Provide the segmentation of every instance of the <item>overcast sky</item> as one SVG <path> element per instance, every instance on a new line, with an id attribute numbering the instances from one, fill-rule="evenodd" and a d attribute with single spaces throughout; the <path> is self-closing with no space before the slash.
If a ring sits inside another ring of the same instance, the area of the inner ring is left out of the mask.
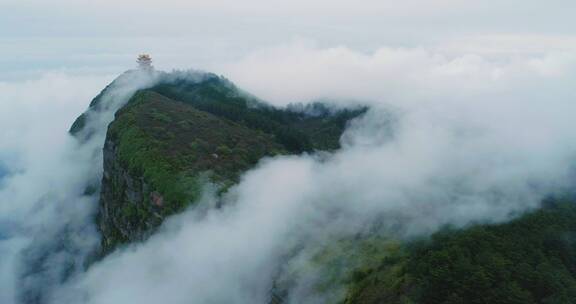
<path id="1" fill-rule="evenodd" d="M 405 224 L 397 235 L 427 233 L 447 224 L 464 225 L 470 222 L 501 221 L 537 205 L 543 195 L 563 187 L 576 152 L 576 103 L 576 2 L 572 0 L 282 0 L 161 0 L 0 0 L 0 174 L 9 173 L 0 182 L 0 303 L 12 304 L 16 293 L 54 288 L 51 274 L 70 269 L 68 250 L 80 261 L 87 257 L 98 236 L 91 220 L 95 206 L 83 193 L 87 182 L 100 179 L 102 146 L 108 122 L 113 119 L 114 105 L 90 122 L 99 133 L 79 149 L 67 134 L 68 127 L 102 88 L 124 70 L 134 67 L 138 53 L 151 53 L 157 69 L 203 69 L 223 74 L 244 89 L 276 105 L 325 98 L 339 102 L 363 101 L 373 106 L 374 111 L 350 125 L 343 138 L 343 149 L 329 157 L 306 155 L 268 159 L 246 175 L 221 207 L 201 217 L 193 210 L 174 220 L 157 238 L 111 256 L 60 290 L 67 301 L 59 299 L 53 303 L 189 303 L 258 303 L 253 296 L 264 298 L 276 278 L 277 266 L 282 263 L 290 277 L 301 265 L 298 260 L 326 243 L 316 241 L 329 235 L 352 236 L 376 219 L 380 223 Z M 118 107 L 137 89 L 150 85 L 136 77 L 119 83 L 105 99 Z M 284 258 L 295 243 L 304 253 L 286 264 Z M 77 235 L 68 246 L 59 246 L 63 229 Z M 49 256 L 37 264 L 29 252 Z M 28 272 L 41 264 L 44 271 Z"/>
<path id="2" fill-rule="evenodd" d="M 576 50 L 576 22 L 572 15 L 576 10 L 576 2 L 568 0 L 536 1 L 504 0 L 469 1 L 463 0 L 409 0 L 401 1 L 375 0 L 296 0 L 290 1 L 268 0 L 251 0 L 243 1 L 221 0 L 204 1 L 190 0 L 139 1 L 131 0 L 114 1 L 110 0 L 88 1 L 58 0 L 0 0 L 0 80 L 18 79 L 32 75 L 39 71 L 57 69 L 81 72 L 88 70 L 114 74 L 132 66 L 134 56 L 140 52 L 152 53 L 159 68 L 193 68 L 213 69 L 215 65 L 236 60 L 259 49 L 303 39 L 322 47 L 344 46 L 362 52 L 371 52 L 381 47 L 435 47 L 460 52 L 512 52 L 568 50 Z"/>

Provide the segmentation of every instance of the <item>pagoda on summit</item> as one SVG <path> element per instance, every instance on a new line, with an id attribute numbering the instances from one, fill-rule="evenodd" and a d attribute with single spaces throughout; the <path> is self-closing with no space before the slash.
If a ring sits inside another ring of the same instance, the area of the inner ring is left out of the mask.
<path id="1" fill-rule="evenodd" d="M 137 61 L 138 65 L 141 70 L 149 71 L 153 69 L 151 56 L 147 54 L 140 54 L 137 59 Z"/>

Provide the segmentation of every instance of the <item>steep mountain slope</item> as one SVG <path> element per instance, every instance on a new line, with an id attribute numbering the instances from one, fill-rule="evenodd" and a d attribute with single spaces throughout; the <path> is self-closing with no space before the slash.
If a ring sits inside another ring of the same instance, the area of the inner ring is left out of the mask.
<path id="1" fill-rule="evenodd" d="M 321 103 L 299 109 L 281 109 L 270 106 L 239 90 L 230 82 L 213 74 L 197 73 L 169 73 L 156 72 L 157 81 L 155 85 L 137 92 L 130 99 L 115 115 L 114 121 L 110 124 L 104 146 L 104 170 L 101 187 L 100 210 L 97 222 L 102 233 L 102 254 L 109 252 L 120 244 L 144 240 L 160 225 L 167 216 L 177 213 L 199 200 L 206 185 L 210 185 L 221 193 L 237 181 L 241 173 L 251 168 L 263 157 L 284 154 L 335 149 L 339 148 L 339 138 L 348 120 L 362 114 L 366 109 L 342 110 L 332 110 Z M 69 131 L 80 139 L 91 136 L 89 130 L 84 129 L 91 111 L 97 111 L 104 107 L 103 100 L 115 84 L 114 82 L 92 101 L 89 110 L 77 119 Z"/>
<path id="2" fill-rule="evenodd" d="M 111 248 L 121 242 L 142 240 L 158 226 L 166 216 L 182 211 L 187 205 L 197 201 L 200 197 L 203 184 L 211 182 L 223 189 L 237 180 L 239 173 L 251 167 L 262 157 L 285 152 L 282 146 L 274 141 L 271 135 L 256 131 L 177 102 L 151 91 L 141 91 L 134 96 L 130 103 L 116 114 L 116 118 L 110 127 L 104 150 L 104 175 L 102 184 L 99 226 L 103 233 L 105 248 Z"/>
<path id="3" fill-rule="evenodd" d="M 155 73 L 156 81 L 136 92 L 116 113 L 106 135 L 103 157 L 104 168 L 101 185 L 88 187 L 87 192 L 100 191 L 98 225 L 102 235 L 102 256 L 123 244 L 145 240 L 169 216 L 197 203 L 208 188 L 220 195 L 237 182 L 242 173 L 254 167 L 260 159 L 270 156 L 338 149 L 340 136 L 349 120 L 363 114 L 367 109 L 335 110 L 321 103 L 306 106 L 296 105 L 283 109 L 273 107 L 240 90 L 227 80 L 212 74 L 198 73 Z M 424 240 L 396 240 L 392 235 L 375 231 L 350 238 L 335 240 L 307 263 L 322 279 L 310 288 L 320 294 L 336 289 L 343 289 L 336 297 L 344 304 L 409 303 L 443 304 L 468 303 L 573 303 L 576 295 L 576 205 L 573 201 L 549 200 L 542 209 L 529 213 L 510 223 L 494 225 L 478 225 L 460 230 L 446 229 Z M 105 101 L 125 76 L 121 76 L 92 101 L 89 110 L 77 119 L 69 131 L 82 141 L 93 135 L 87 123 L 93 111 L 101 111 L 109 106 Z M 293 282 L 281 280 L 281 273 L 270 294 L 271 303 L 285 303 Z"/>

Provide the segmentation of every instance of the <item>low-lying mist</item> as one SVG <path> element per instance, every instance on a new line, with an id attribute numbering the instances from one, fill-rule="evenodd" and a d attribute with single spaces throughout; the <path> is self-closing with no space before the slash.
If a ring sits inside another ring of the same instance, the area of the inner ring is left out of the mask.
<path id="1" fill-rule="evenodd" d="M 0 287 L 6 303 L 11 303 L 25 285 L 49 287 L 42 300 L 51 303 L 266 303 L 274 282 L 289 276 L 294 283 L 286 299 L 290 303 L 329 303 L 339 296 L 338 285 L 328 294 L 315 294 L 310 287 L 323 278 L 298 270 L 303 261 L 335 240 L 372 231 L 377 226 L 379 232 L 398 239 L 426 236 L 446 225 L 462 227 L 470 224 L 505 221 L 536 207 L 545 195 L 569 189 L 576 142 L 575 122 L 574 61 L 572 54 L 482 57 L 474 54 L 456 56 L 423 49 L 382 49 L 372 54 L 360 54 L 346 48 L 320 49 L 297 45 L 265 50 L 232 65 L 219 68 L 242 88 L 278 105 L 328 97 L 342 105 L 360 103 L 371 105 L 368 113 L 350 123 L 341 140 L 342 149 L 333 153 L 317 153 L 264 159 L 225 195 L 223 208 L 209 209 L 216 199 L 208 187 L 201 202 L 182 214 L 173 217 L 148 241 L 120 249 L 83 271 L 79 266 L 64 283 L 57 280 L 61 269 L 35 274 L 25 274 L 36 252 L 57 252 L 39 260 L 48 265 L 67 265 L 72 259 L 81 265 L 98 238 L 93 222 L 96 197 L 83 195 L 82 184 L 101 175 L 101 149 L 106 128 L 114 112 L 135 89 L 149 85 L 151 80 L 128 80 L 109 97 L 111 106 L 93 125 L 99 132 L 88 145 L 80 146 L 63 134 L 53 149 L 31 144 L 16 150 L 0 146 L 0 151 L 30 154 L 29 160 L 12 169 L 0 188 L 0 251 L 10 253 L 0 260 Z M 45 250 L 64 229 L 70 231 L 75 250 Z M 4 126 L 18 137 L 17 122 L 26 119 L 20 110 L 10 109 L 0 115 L 20 118 Z M 65 97 L 51 91 L 40 108 Z M 86 102 L 98 90 L 93 85 L 83 97 Z M 31 127 L 39 132 L 54 119 Z M 10 153 L 0 160 L 11 162 Z"/>
<path id="2" fill-rule="evenodd" d="M 19 83 L 0 83 L 0 130 L 0 159 L 6 171 L 0 183 L 0 250 L 0 303 L 48 303 L 52 291 L 72 275 L 83 271 L 88 259 L 98 244 L 99 238 L 94 221 L 99 195 L 86 190 L 89 185 L 97 185 L 101 177 L 102 149 L 107 125 L 113 118 L 113 114 L 134 92 L 150 80 L 133 77 L 113 88 L 105 99 L 103 109 L 87 118 L 87 131 L 95 131 L 89 140 L 81 144 L 67 133 L 75 117 L 85 109 L 87 102 L 114 78 L 107 76 L 73 76 L 60 73 L 48 73 L 35 80 Z"/>

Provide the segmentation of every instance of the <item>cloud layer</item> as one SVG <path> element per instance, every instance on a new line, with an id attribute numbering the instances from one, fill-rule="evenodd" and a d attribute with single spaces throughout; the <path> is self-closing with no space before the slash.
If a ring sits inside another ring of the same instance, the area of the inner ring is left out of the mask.
<path id="1" fill-rule="evenodd" d="M 576 146 L 574 111 L 575 53 L 563 52 L 531 54 L 457 54 L 426 48 L 381 48 L 368 54 L 345 47 L 324 48 L 301 42 L 261 50 L 233 64 L 220 64 L 217 69 L 245 89 L 277 105 L 320 99 L 333 99 L 342 105 L 366 103 L 372 107 L 369 113 L 350 124 L 341 141 L 344 148 L 337 152 L 265 159 L 226 195 L 224 209 L 208 209 L 215 199 L 209 189 L 199 206 L 169 220 L 159 233 L 148 241 L 119 250 L 84 272 L 77 266 L 72 280 L 60 285 L 66 265 L 80 265 L 97 241 L 92 220 L 97 198 L 83 194 L 85 183 L 99 178 L 104 131 L 114 112 L 136 89 L 148 85 L 150 80 L 127 78 L 105 97 L 109 109 L 91 118 L 89 125 L 98 132 L 93 141 L 81 148 L 65 133 L 70 123 L 111 77 L 51 75 L 30 82 L 0 83 L 0 131 L 0 161 L 9 173 L 0 183 L 0 303 L 13 303 L 24 289 L 54 303 L 190 303 L 265 303 L 274 281 L 290 277 L 297 283 L 287 297 L 290 303 L 324 303 L 329 295 L 311 294 L 309 286 L 318 278 L 296 271 L 300 262 L 336 239 L 359 234 L 379 226 L 382 233 L 398 238 L 426 235 L 447 224 L 464 226 L 474 222 L 501 222 L 536 206 L 544 195 L 567 188 Z M 27 272 L 33 261 L 54 266 L 38 273 Z M 59 248 L 62 237 L 74 250 Z"/>
<path id="2" fill-rule="evenodd" d="M 347 48 L 324 49 L 297 44 L 261 51 L 232 66 L 225 66 L 231 78 L 247 89 L 278 104 L 320 98 L 337 98 L 342 104 L 368 102 L 372 108 L 369 113 L 351 124 L 342 139 L 343 149 L 333 154 L 317 154 L 267 159 L 243 177 L 242 182 L 228 193 L 226 206 L 220 210 L 192 209 L 170 220 L 159 233 L 146 242 L 118 251 L 77 278 L 74 283 L 62 287 L 54 300 L 58 303 L 168 302 L 173 303 L 265 303 L 274 280 L 290 276 L 297 282 L 287 297 L 290 303 L 325 303 L 329 298 L 309 292 L 315 278 L 294 270 L 302 258 L 308 257 L 336 239 L 365 232 L 377 225 L 382 233 L 399 238 L 426 235 L 447 224 L 461 227 L 471 223 L 503 221 L 536 207 L 546 194 L 567 189 L 576 143 L 572 114 L 576 108 L 571 84 L 574 79 L 574 54 L 554 53 L 538 56 L 511 56 L 492 58 L 473 55 L 455 56 L 425 49 L 399 49 L 383 48 L 372 54 L 359 53 Z M 208 191 L 200 206 L 214 204 Z"/>
<path id="3" fill-rule="evenodd" d="M 90 140 L 81 145 L 68 134 L 68 129 L 73 120 L 86 106 L 87 102 L 108 83 L 112 77 L 74 76 L 58 73 L 45 75 L 37 79 L 24 82 L 0 83 L 0 129 L 6 130 L 0 134 L 0 159 L 7 174 L 0 182 L 0 249 L 2 256 L 0 263 L 0 299 L 2 303 L 46 303 L 53 289 L 71 275 L 83 271 L 87 259 L 97 244 L 99 239 L 94 222 L 98 199 L 97 195 L 85 193 L 86 187 L 100 180 L 102 168 L 102 147 L 107 125 L 113 118 L 114 113 L 146 80 L 132 78 L 117 88 L 112 88 L 109 95 L 102 101 L 107 106 L 100 112 L 87 118 L 87 129 L 97 130 Z"/>
<path id="4" fill-rule="evenodd" d="M 227 0 L 211 1 L 196 0 L 142 1 L 127 0 L 117 1 L 85 1 L 57 0 L 48 2 L 39 0 L 2 0 L 0 6 L 0 80 L 12 77 L 25 77 L 39 69 L 102 69 L 106 72 L 120 72 L 131 65 L 137 52 L 147 52 L 160 59 L 162 68 L 182 67 L 178 63 L 204 68 L 211 64 L 236 60 L 257 48 L 278 44 L 292 38 L 303 37 L 316 40 L 324 47 L 344 44 L 358 50 L 372 51 L 382 45 L 433 47 L 448 42 L 458 41 L 458 47 L 471 51 L 470 43 L 474 45 L 473 52 L 483 49 L 505 48 L 513 52 L 541 49 L 553 40 L 573 40 L 576 35 L 573 13 L 576 4 L 569 0 L 557 0 L 553 2 L 510 0 L 506 1 L 410 0 L 401 2 L 388 0 L 336 1 L 317 0 L 277 1 L 249 0 L 240 2 Z M 508 45 L 518 37 L 530 37 L 520 47 Z M 486 36 L 501 36 L 505 40 L 479 42 Z"/>

